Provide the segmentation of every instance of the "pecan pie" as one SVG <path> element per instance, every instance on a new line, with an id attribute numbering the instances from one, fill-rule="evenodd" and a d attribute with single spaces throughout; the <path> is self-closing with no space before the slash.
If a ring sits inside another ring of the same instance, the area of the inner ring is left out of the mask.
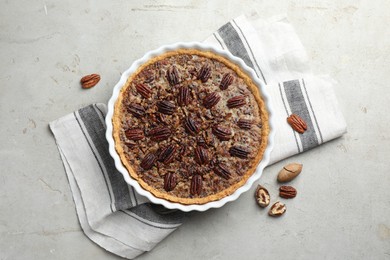
<path id="1" fill-rule="evenodd" d="M 132 178 L 136 179 L 141 186 L 157 197 L 173 202 L 184 204 L 202 204 L 220 199 L 231 194 L 244 184 L 253 173 L 261 160 L 266 147 L 269 132 L 268 115 L 264 103 L 257 87 L 246 73 L 229 60 L 214 53 L 192 49 L 180 49 L 165 53 L 151 59 L 130 76 L 123 87 L 115 104 L 113 120 L 113 134 L 117 152 Z"/>

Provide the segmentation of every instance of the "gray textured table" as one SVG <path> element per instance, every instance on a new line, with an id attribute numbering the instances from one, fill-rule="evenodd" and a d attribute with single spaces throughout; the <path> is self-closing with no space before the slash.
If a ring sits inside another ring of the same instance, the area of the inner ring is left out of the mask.
<path id="1" fill-rule="evenodd" d="M 390 41 L 390 1 L 338 1 L 334 4 L 317 1 L 210 1 L 132 1 L 13 1 L 1 0 L 0 5 L 0 79 L 0 206 L 0 259 L 120 259 L 106 252 L 85 237 L 79 226 L 71 194 L 60 158 L 47 123 L 92 102 L 107 102 L 120 75 L 136 59 L 148 51 L 168 42 L 202 40 L 228 20 L 246 12 L 257 10 L 263 18 L 286 12 L 308 51 L 314 72 L 330 75 L 339 82 L 335 90 L 348 125 L 348 133 L 341 138 L 266 169 L 260 181 L 275 195 L 278 186 L 275 180 L 277 172 L 285 162 L 297 161 L 304 164 L 304 173 L 292 183 L 299 191 L 297 198 L 288 202 L 288 212 L 281 219 L 272 219 L 256 206 L 253 197 L 254 188 L 236 201 L 216 210 L 193 214 L 185 224 L 150 252 L 143 255 L 138 259 L 390 259 L 390 121 L 388 117 Z M 96 72 L 103 76 L 99 85 L 87 91 L 82 90 L 78 82 L 81 76 Z"/>

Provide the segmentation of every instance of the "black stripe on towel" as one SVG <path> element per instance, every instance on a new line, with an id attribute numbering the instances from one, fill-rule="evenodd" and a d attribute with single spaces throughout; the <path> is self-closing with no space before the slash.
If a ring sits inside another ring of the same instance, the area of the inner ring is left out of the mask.
<path id="1" fill-rule="evenodd" d="M 286 102 L 283 96 L 281 87 L 280 82 L 278 85 L 281 98 L 283 102 L 284 107 L 286 112 L 287 118 L 289 115 L 289 114 L 286 104 Z M 292 130 L 295 140 L 297 146 L 297 150 L 299 154 L 301 152 L 298 142 L 296 134 L 294 131 L 295 130 Z"/>
<path id="2" fill-rule="evenodd" d="M 219 29 L 218 30 L 218 34 L 220 35 L 228 49 L 233 55 L 238 57 L 242 59 L 246 64 L 248 66 L 254 69 L 254 66 L 244 45 L 239 35 L 230 22 L 224 25 Z"/>
<path id="3" fill-rule="evenodd" d="M 216 34 L 217 33 L 213 33 L 214 38 L 217 40 L 220 45 L 223 50 L 224 48 L 224 47 L 222 43 L 218 38 Z"/>
<path id="4" fill-rule="evenodd" d="M 318 130 L 321 141 L 322 144 L 324 142 L 323 139 L 320 127 L 319 126 L 315 113 L 315 111 L 314 111 L 311 103 L 310 98 L 307 91 L 306 86 L 306 85 L 303 78 L 302 79 L 302 84 L 306 94 L 310 108 L 313 114 L 314 120 Z"/>
<path id="5" fill-rule="evenodd" d="M 93 104 L 78 111 L 81 118 L 94 145 L 100 156 L 101 160 L 98 164 L 102 164 L 105 168 L 110 182 L 112 191 L 114 195 L 115 201 L 115 207 L 117 210 L 121 209 L 125 209 L 131 207 L 132 205 L 127 184 L 124 180 L 122 175 L 116 170 L 113 158 L 109 154 L 108 143 L 105 137 L 105 133 L 106 127 L 101 121 L 97 112 L 93 107 Z"/>
<path id="6" fill-rule="evenodd" d="M 103 168 L 103 167 L 92 147 L 92 145 L 87 137 L 87 132 L 86 134 L 75 112 L 73 113 L 76 120 L 80 128 L 82 133 L 83 133 L 84 137 L 86 140 L 98 164 L 101 171 L 101 174 L 104 175 Z M 110 202 L 110 206 L 111 212 L 115 212 L 114 211 L 112 203 L 112 199 L 108 182 L 107 182 L 106 178 L 103 178 L 105 182 L 107 189 L 108 194 L 110 198 L 111 204 Z"/>
<path id="7" fill-rule="evenodd" d="M 303 151 L 310 149 L 319 145 L 318 141 L 310 115 L 304 98 L 299 80 L 292 80 L 283 83 L 288 103 L 290 107 L 291 113 L 299 115 L 307 124 L 307 130 L 303 134 L 299 134 L 302 143 Z"/>
<path id="8" fill-rule="evenodd" d="M 240 27 L 236 22 L 237 21 L 233 20 L 232 21 L 236 26 L 239 30 L 240 31 L 243 38 L 247 44 L 248 48 L 253 60 L 254 60 L 256 66 L 260 72 L 263 80 L 264 80 L 264 83 L 267 84 L 266 80 L 260 67 L 257 62 L 257 60 L 253 53 L 252 49 L 246 37 L 245 36 L 245 35 Z"/>

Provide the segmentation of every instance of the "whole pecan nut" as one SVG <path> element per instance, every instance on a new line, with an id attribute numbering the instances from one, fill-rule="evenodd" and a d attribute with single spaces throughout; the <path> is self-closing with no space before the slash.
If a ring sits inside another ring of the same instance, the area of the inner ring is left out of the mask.
<path id="1" fill-rule="evenodd" d="M 203 180 L 201 175 L 197 174 L 192 177 L 190 188 L 190 193 L 193 195 L 200 195 L 202 191 L 202 184 Z"/>
<path id="2" fill-rule="evenodd" d="M 230 172 L 228 167 L 224 164 L 220 163 L 213 168 L 214 173 L 215 173 L 219 176 L 225 179 L 230 179 L 231 177 L 231 172 Z"/>
<path id="3" fill-rule="evenodd" d="M 135 87 L 137 91 L 142 97 L 146 98 L 150 98 L 152 93 L 152 90 L 147 85 L 142 83 L 139 83 L 135 85 Z"/>
<path id="4" fill-rule="evenodd" d="M 157 103 L 158 111 L 164 114 L 171 115 L 175 112 L 176 108 L 175 104 L 167 100 L 162 100 L 164 101 L 160 101 Z"/>
<path id="5" fill-rule="evenodd" d="M 212 93 L 208 95 L 203 99 L 203 103 L 204 107 L 208 108 L 209 109 L 214 106 L 219 102 L 221 98 L 219 94 L 216 92 L 212 92 Z"/>
<path id="6" fill-rule="evenodd" d="M 296 163 L 292 163 L 285 165 L 279 172 L 277 178 L 278 181 L 281 182 L 286 182 L 290 181 L 296 177 L 301 173 L 303 166 L 302 164 Z"/>
<path id="7" fill-rule="evenodd" d="M 197 146 L 195 149 L 195 161 L 202 165 L 203 164 L 207 164 L 209 161 L 209 157 L 208 150 L 202 146 Z"/>
<path id="8" fill-rule="evenodd" d="M 240 146 L 232 146 L 229 150 L 230 155 L 233 156 L 243 159 L 247 159 L 250 152 L 245 148 Z"/>
<path id="9" fill-rule="evenodd" d="M 82 84 L 82 88 L 86 89 L 94 87 L 100 80 L 100 75 L 96 74 L 89 74 L 91 75 L 87 75 L 81 78 L 80 83 Z"/>
<path id="10" fill-rule="evenodd" d="M 268 213 L 269 215 L 274 217 L 278 217 L 282 215 L 286 212 L 286 208 L 285 204 L 282 203 L 278 201 L 279 202 L 274 203 L 270 209 Z"/>
<path id="11" fill-rule="evenodd" d="M 151 168 L 152 168 L 155 163 L 157 159 L 157 157 L 152 153 L 148 153 L 143 159 L 141 162 L 140 166 L 144 169 L 147 170 Z"/>
<path id="12" fill-rule="evenodd" d="M 301 134 L 305 132 L 307 129 L 307 125 L 305 121 L 299 116 L 296 114 L 291 114 L 287 119 L 288 124 L 296 131 Z"/>
<path id="13" fill-rule="evenodd" d="M 226 73 L 223 77 L 220 83 L 220 86 L 219 86 L 221 90 L 225 90 L 233 83 L 234 77 L 231 73 Z"/>
<path id="14" fill-rule="evenodd" d="M 130 140 L 136 141 L 141 140 L 144 138 L 144 133 L 142 129 L 138 128 L 132 128 L 134 129 L 129 129 L 125 131 L 125 133 L 126 137 Z"/>
<path id="15" fill-rule="evenodd" d="M 204 64 L 201 68 L 200 70 L 197 78 L 203 83 L 204 83 L 210 78 L 211 74 L 211 68 L 209 64 Z"/>
<path id="16" fill-rule="evenodd" d="M 166 76 L 168 81 L 172 86 L 177 84 L 180 83 L 180 76 L 178 71 L 176 67 L 177 66 L 171 66 L 167 71 Z"/>
<path id="17" fill-rule="evenodd" d="M 267 189 L 260 185 L 259 184 L 256 190 L 255 195 L 255 196 L 257 204 L 261 207 L 264 208 L 268 206 L 270 202 L 270 197 L 269 193 Z"/>
<path id="18" fill-rule="evenodd" d="M 219 139 L 222 141 L 226 141 L 230 139 L 232 136 L 232 132 L 230 128 L 219 125 L 217 125 L 212 128 L 212 130 L 213 134 Z"/>
<path id="19" fill-rule="evenodd" d="M 286 199 L 290 199 L 296 197 L 297 193 L 297 190 L 291 186 L 281 186 L 279 189 L 279 196 Z"/>
<path id="20" fill-rule="evenodd" d="M 159 127 L 156 127 L 152 129 L 148 132 L 148 136 L 154 141 L 161 141 L 165 140 L 169 138 L 171 134 L 171 130 L 167 127 L 163 126 Z"/>
<path id="21" fill-rule="evenodd" d="M 237 108 L 245 105 L 246 103 L 245 96 L 243 95 L 240 95 L 233 97 L 227 100 L 227 104 L 228 108 L 232 109 L 233 108 Z"/>
<path id="22" fill-rule="evenodd" d="M 133 103 L 131 104 L 127 107 L 127 111 L 135 116 L 135 117 L 140 118 L 144 116 L 145 114 L 145 110 L 143 106 L 142 108 L 142 106 L 138 104 Z"/>
<path id="23" fill-rule="evenodd" d="M 175 173 L 169 172 L 164 176 L 164 189 L 168 192 L 173 190 L 176 186 L 177 182 L 177 178 Z"/>

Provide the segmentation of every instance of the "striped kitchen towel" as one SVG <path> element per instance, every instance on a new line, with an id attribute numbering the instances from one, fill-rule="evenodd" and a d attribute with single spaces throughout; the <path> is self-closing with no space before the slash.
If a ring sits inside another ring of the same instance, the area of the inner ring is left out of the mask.
<path id="1" fill-rule="evenodd" d="M 278 16 L 264 21 L 259 18 L 257 12 L 253 14 L 236 18 L 224 25 L 209 37 L 205 42 L 215 46 L 229 51 L 234 55 L 239 57 L 250 67 L 254 70 L 257 76 L 267 84 L 267 90 L 271 97 L 275 114 L 275 137 L 274 148 L 271 154 L 270 164 L 271 164 L 296 154 L 306 151 L 332 139 L 339 137 L 346 132 L 346 125 L 333 90 L 334 81 L 326 76 L 315 76 L 311 72 L 306 52 L 294 29 L 285 16 Z M 307 122 L 308 130 L 303 134 L 297 133 L 288 125 L 286 119 L 290 114 L 297 114 Z"/>
<path id="2" fill-rule="evenodd" d="M 82 229 L 91 240 L 112 253 L 131 259 L 151 249 L 180 225 L 184 216 L 182 212 L 173 212 L 148 202 L 145 198 L 135 193 L 134 189 L 126 184 L 121 174 L 115 169 L 114 162 L 108 152 L 108 144 L 105 138 L 105 128 L 104 119 L 107 107 L 103 104 L 92 104 L 50 123 L 68 178 Z M 259 78 L 265 81 L 274 105 L 276 134 L 274 149 L 271 155 L 271 163 L 310 149 L 342 135 L 346 130 L 345 122 L 339 109 L 332 89 L 334 82 L 328 78 L 311 75 L 305 51 L 294 30 L 285 17 L 273 19 L 265 22 L 260 20 L 256 15 L 238 17 L 223 26 L 205 41 L 206 43 L 213 44 L 217 47 L 228 50 L 245 61 L 247 65 L 253 68 Z M 303 134 L 295 133 L 286 122 L 286 117 L 292 113 L 300 115 L 308 124 L 308 130 Z"/>
<path id="3" fill-rule="evenodd" d="M 113 159 L 109 156 L 108 144 L 105 138 L 105 128 L 104 118 L 106 114 L 106 106 L 102 104 L 92 104 L 73 113 L 65 116 L 50 123 L 50 128 L 54 135 L 66 172 L 75 204 L 78 217 L 83 231 L 91 240 L 112 253 L 131 259 L 151 249 L 164 238 L 181 225 L 184 214 L 179 211 L 172 212 L 163 207 L 149 203 L 146 198 L 139 195 L 124 180 L 122 175 L 116 170 Z"/>

